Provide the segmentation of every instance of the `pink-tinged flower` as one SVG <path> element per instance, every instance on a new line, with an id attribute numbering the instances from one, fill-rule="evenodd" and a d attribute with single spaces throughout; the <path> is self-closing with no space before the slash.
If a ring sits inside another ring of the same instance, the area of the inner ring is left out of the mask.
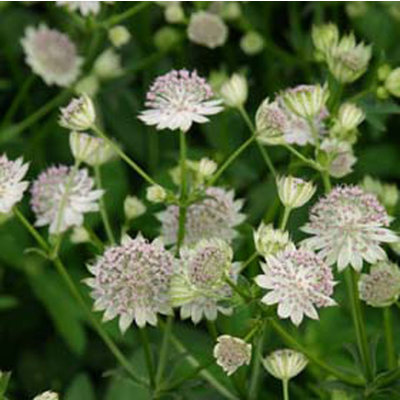
<path id="1" fill-rule="evenodd" d="M 290 318 L 293 323 L 298 326 L 302 322 L 304 315 L 315 320 L 319 318 L 316 308 L 326 307 L 336 305 L 336 302 L 331 298 L 335 284 L 331 268 L 318 256 L 313 252 L 303 249 L 287 249 L 274 256 L 272 255 L 266 257 L 266 263 L 261 264 L 264 274 L 256 276 L 255 280 L 258 286 L 270 290 L 260 301 L 268 305 L 278 304 L 277 312 L 280 318 Z"/>
<path id="2" fill-rule="evenodd" d="M 49 168 L 40 174 L 36 181 L 34 181 L 31 191 L 32 196 L 31 205 L 33 210 L 36 215 L 36 226 L 42 226 L 49 225 L 49 232 L 53 234 L 58 234 L 73 226 L 82 226 L 84 219 L 84 214 L 88 212 L 99 211 L 98 199 L 103 195 L 103 190 L 94 190 L 94 180 L 89 176 L 87 169 L 76 169 L 65 166 L 59 166 Z"/>
<path id="3" fill-rule="evenodd" d="M 372 263 L 386 259 L 386 254 L 380 246 L 382 242 L 395 242 L 399 239 L 396 234 L 387 228 L 390 223 L 390 218 L 384 208 L 373 194 L 366 193 L 358 186 L 343 186 L 336 188 L 317 202 L 311 210 L 310 220 L 301 230 L 314 236 L 307 239 L 303 242 L 306 247 L 319 252 L 320 256 L 330 265 L 337 263 L 339 272 L 349 265 L 359 272 L 363 265 L 363 260 Z"/>
<path id="4" fill-rule="evenodd" d="M 92 265 L 87 267 L 93 276 L 85 281 L 92 289 L 91 296 L 95 300 L 94 307 L 95 311 L 104 311 L 103 321 L 107 321 L 119 316 L 119 326 L 122 332 L 126 331 L 134 320 L 139 327 L 143 327 L 148 323 L 155 326 L 157 322 L 157 313 L 170 314 L 172 310 L 170 305 L 169 298 L 170 281 L 174 270 L 174 257 L 164 249 L 161 241 L 157 239 L 151 242 L 139 235 L 134 239 L 126 238 L 121 245 L 108 248 L 100 258 Z"/>
<path id="5" fill-rule="evenodd" d="M 96 15 L 99 13 L 100 9 L 101 2 L 99 1 L 56 1 L 57 6 L 67 7 L 70 11 L 78 11 L 85 17 L 91 14 Z"/>
<path id="6" fill-rule="evenodd" d="M 252 345 L 247 343 L 243 340 L 239 338 L 226 335 L 222 335 L 217 338 L 217 343 L 214 348 L 213 353 L 217 363 L 226 372 L 228 376 L 232 375 L 238 368 L 244 365 L 249 365 L 251 360 Z"/>
<path id="7" fill-rule="evenodd" d="M 156 129 L 160 130 L 164 129 L 188 131 L 193 123 L 204 123 L 209 121 L 206 116 L 219 113 L 223 109 L 220 105 L 222 100 L 212 100 L 213 92 L 210 86 L 204 78 L 199 77 L 196 71 L 190 72 L 186 70 L 174 70 L 164 75 L 158 77 L 152 85 L 147 95 L 147 100 L 145 104 L 148 109 L 141 112 L 139 117 L 146 125 L 156 125 Z"/>
<path id="8" fill-rule="evenodd" d="M 54 29 L 50 29 L 45 25 L 41 24 L 38 28 L 30 27 L 26 28 L 24 37 L 21 41 L 25 54 L 26 61 L 35 74 L 39 75 L 47 85 L 51 85 L 55 84 L 62 87 L 69 86 L 75 82 L 80 72 L 80 68 L 82 63 L 82 58 L 78 56 L 75 44 L 70 40 L 68 36 Z"/>
<path id="9" fill-rule="evenodd" d="M 219 238 L 229 242 L 236 236 L 235 227 L 243 222 L 245 218 L 244 214 L 240 213 L 243 205 L 243 200 L 234 200 L 234 191 L 227 191 L 222 188 L 216 187 L 208 187 L 205 192 L 206 197 L 198 202 L 190 205 L 187 209 L 184 244 L 191 245 L 202 239 L 213 238 Z M 179 224 L 179 208 L 175 205 L 170 205 L 166 210 L 158 214 L 158 219 L 162 222 L 161 231 L 163 239 L 166 244 L 176 244 Z"/>
<path id="10" fill-rule="evenodd" d="M 11 212 L 13 206 L 22 199 L 24 193 L 28 186 L 28 181 L 22 181 L 28 169 L 28 164 L 23 164 L 22 157 L 14 161 L 8 159 L 6 154 L 3 154 L 0 158 L 0 213 L 6 214 Z"/>
<path id="11" fill-rule="evenodd" d="M 172 279 L 170 296 L 173 307 L 181 307 L 180 314 L 182 319 L 191 317 L 193 322 L 197 323 L 204 317 L 209 320 L 216 320 L 218 312 L 228 315 L 233 311 L 225 302 L 232 296 L 232 291 L 225 279 L 229 277 L 236 281 L 237 269 L 232 262 L 233 254 L 231 247 L 225 241 L 218 239 L 200 240 L 194 247 L 183 247 L 180 252 L 180 260 L 179 267 Z"/>

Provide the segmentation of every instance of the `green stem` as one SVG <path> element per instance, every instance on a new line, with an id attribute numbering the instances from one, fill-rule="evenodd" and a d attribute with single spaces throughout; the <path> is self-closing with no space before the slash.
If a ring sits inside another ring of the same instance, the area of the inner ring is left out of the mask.
<path id="1" fill-rule="evenodd" d="M 40 119 L 46 115 L 56 107 L 60 105 L 67 99 L 70 94 L 70 90 L 65 89 L 35 112 L 30 115 L 25 119 L 17 124 L 6 127 L 1 130 L 0 135 L 0 144 L 4 144 L 6 142 L 13 139 Z"/>
<path id="2" fill-rule="evenodd" d="M 396 368 L 396 358 L 393 333 L 393 328 L 392 313 L 390 307 L 384 307 L 383 310 L 383 317 L 385 337 L 386 352 L 387 364 L 388 369 L 392 369 Z"/>
<path id="3" fill-rule="evenodd" d="M 176 253 L 179 254 L 180 247 L 183 243 L 185 234 L 185 224 L 187 207 L 185 203 L 187 198 L 187 181 L 186 160 L 187 156 L 186 145 L 186 134 L 183 130 L 180 133 L 180 188 L 179 211 L 179 223 L 178 232 Z"/>
<path id="4" fill-rule="evenodd" d="M 304 163 L 310 167 L 318 171 L 321 171 L 321 166 L 316 162 L 306 157 L 290 145 L 284 144 L 283 147 L 284 147 L 289 151 L 296 157 L 298 158 Z"/>
<path id="5" fill-rule="evenodd" d="M 83 297 L 59 257 L 56 257 L 53 262 L 59 274 L 62 278 L 70 291 L 72 295 L 84 311 L 92 325 L 105 344 L 120 364 L 127 372 L 133 380 L 141 384 L 145 383 L 142 378 L 137 376 L 132 366 L 105 331 L 102 326 L 95 317 L 85 301 Z M 47 252 L 51 250 L 50 246 L 42 237 L 39 233 L 15 206 L 13 210 L 16 216 L 43 249 Z"/>
<path id="6" fill-rule="evenodd" d="M 141 341 L 144 351 L 146 363 L 150 384 L 150 388 L 154 389 L 155 387 L 155 376 L 153 363 L 153 359 L 150 342 L 148 338 L 146 327 L 142 328 L 139 328 L 140 337 Z"/>
<path id="7" fill-rule="evenodd" d="M 257 145 L 262 156 L 265 162 L 275 179 L 276 177 L 276 171 L 271 160 L 269 155 L 265 147 L 257 141 Z M 248 114 L 244 108 L 243 106 L 242 106 L 238 108 L 238 109 L 246 124 L 253 136 L 256 136 L 256 130 Z"/>
<path id="8" fill-rule="evenodd" d="M 325 193 L 329 193 L 332 189 L 332 187 L 330 179 L 329 172 L 327 171 L 323 171 L 322 170 L 321 175 L 323 182 Z"/>
<path id="9" fill-rule="evenodd" d="M 310 352 L 309 347 L 304 346 L 300 343 L 275 319 L 270 319 L 270 323 L 272 327 L 281 337 L 287 345 L 301 352 L 306 355 L 309 360 L 321 369 L 331 375 L 348 384 L 356 386 L 364 386 L 365 383 L 364 380 L 358 377 L 349 375 L 348 373 L 342 372 L 331 366 Z"/>
<path id="10" fill-rule="evenodd" d="M 159 186 L 142 168 L 120 149 L 120 147 L 112 140 L 101 130 L 97 126 L 93 125 L 92 129 L 98 136 L 107 142 L 120 157 L 122 159 L 131 167 L 146 181 L 151 185 L 155 185 Z"/>
<path id="11" fill-rule="evenodd" d="M 239 400 L 236 395 L 235 395 L 227 388 L 221 383 L 208 371 L 204 369 L 199 370 L 199 375 L 204 379 L 221 394 L 224 398 L 231 400 Z M 171 342 L 180 353 L 186 354 L 186 360 L 195 368 L 202 368 L 201 364 L 197 360 L 194 356 L 192 356 L 187 348 L 173 335 L 171 335 Z"/>
<path id="12" fill-rule="evenodd" d="M 100 25 L 106 29 L 108 29 L 113 26 L 120 23 L 126 19 L 127 19 L 135 15 L 150 5 L 151 5 L 151 2 L 150 2 L 143 1 L 138 4 L 133 6 L 127 10 L 117 15 L 115 15 L 100 24 Z"/>
<path id="13" fill-rule="evenodd" d="M 280 225 L 279 229 L 283 231 L 284 231 L 288 222 L 290 214 L 292 209 L 289 207 L 285 207 L 284 209 L 284 213 Z"/>
<path id="14" fill-rule="evenodd" d="M 166 322 L 161 346 L 160 355 L 157 368 L 156 377 L 156 387 L 160 386 L 167 361 L 168 353 L 168 346 L 169 346 L 172 329 L 173 320 L 173 316 L 168 316 Z"/>
<path id="15" fill-rule="evenodd" d="M 289 380 L 287 379 L 283 380 L 282 380 L 283 398 L 283 400 L 289 400 Z"/>
<path id="16" fill-rule="evenodd" d="M 218 332 L 214 321 L 207 320 L 207 325 L 208 331 L 213 340 L 216 340 L 218 337 Z"/>
<path id="17" fill-rule="evenodd" d="M 259 384 L 259 380 L 261 371 L 261 363 L 262 357 L 265 338 L 266 332 L 266 321 L 261 329 L 261 332 L 255 347 L 254 355 L 254 359 L 252 369 L 250 380 L 249 393 L 249 400 L 254 400 L 258 399 Z"/>
<path id="18" fill-rule="evenodd" d="M 107 236 L 109 242 L 114 245 L 116 241 L 115 242 L 115 237 L 112 230 L 105 203 L 104 196 L 104 195 L 100 198 L 99 202 L 100 212 L 104 226 Z M 94 166 L 96 185 L 98 189 L 102 189 L 102 182 L 100 166 L 96 165 L 97 166 Z"/>
<path id="19" fill-rule="evenodd" d="M 256 138 L 257 137 L 253 136 L 248 139 L 231 154 L 231 155 L 218 170 L 211 179 L 210 179 L 208 184 L 211 186 L 218 180 L 223 173 L 233 162 Z"/>
<path id="20" fill-rule="evenodd" d="M 240 269 L 240 273 L 246 269 L 258 256 L 258 252 L 256 250 L 248 259 L 241 264 Z"/>
<path id="21" fill-rule="evenodd" d="M 360 303 L 358 287 L 358 277 L 356 272 L 352 268 L 348 267 L 347 271 L 345 272 L 346 280 L 352 315 L 354 327 L 355 328 L 358 347 L 366 378 L 370 382 L 373 378 L 373 371 L 370 352 L 365 325 L 365 323 Z"/>

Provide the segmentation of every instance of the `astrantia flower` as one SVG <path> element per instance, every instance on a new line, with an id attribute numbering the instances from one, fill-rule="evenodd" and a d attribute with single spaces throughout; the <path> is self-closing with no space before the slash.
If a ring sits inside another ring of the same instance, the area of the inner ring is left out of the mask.
<path id="1" fill-rule="evenodd" d="M 290 318 L 295 325 L 299 325 L 302 321 L 305 315 L 313 319 L 319 319 L 316 308 L 332 306 L 336 304 L 331 297 L 335 283 L 333 277 L 331 268 L 318 256 L 313 252 L 303 249 L 288 249 L 275 255 L 270 255 L 266 257 L 266 263 L 261 264 L 264 274 L 256 276 L 255 280 L 260 287 L 271 290 L 260 300 L 267 305 L 278 304 L 277 312 L 280 318 Z"/>
<path id="2" fill-rule="evenodd" d="M 356 186 L 337 187 L 324 197 L 311 209 L 310 220 L 301 230 L 314 236 L 302 242 L 309 248 L 318 251 L 330 266 L 336 262 L 340 272 L 350 264 L 355 270 L 360 271 L 364 260 L 371 264 L 386 258 L 386 254 L 380 246 L 381 242 L 394 242 L 398 240 L 397 236 L 387 228 L 390 222 L 390 218 L 384 208 L 378 201 L 375 195 L 366 193 L 360 188 Z"/>
<path id="3" fill-rule="evenodd" d="M 248 87 L 247 83 L 246 78 L 241 75 L 237 74 L 233 74 L 222 86 L 220 90 L 220 94 L 226 104 L 231 107 L 241 107 L 246 102 L 248 94 Z"/>
<path id="4" fill-rule="evenodd" d="M 87 266 L 93 276 L 85 281 L 92 288 L 91 295 L 95 301 L 94 306 L 95 311 L 104 311 L 103 321 L 107 321 L 119 316 L 119 326 L 122 332 L 126 331 L 133 321 L 141 328 L 148 323 L 155 326 L 157 322 L 157 313 L 170 314 L 171 310 L 168 294 L 170 287 L 170 282 L 174 269 L 174 257 L 164 249 L 161 241 L 157 239 L 151 242 L 139 235 L 135 239 L 125 238 L 124 243 L 118 246 L 109 247 L 104 253 L 93 265 Z"/>
<path id="5" fill-rule="evenodd" d="M 388 261 L 383 261 L 371 266 L 369 274 L 361 274 L 359 282 L 359 291 L 361 300 L 374 307 L 386 307 L 391 305 L 397 301 L 400 295 L 400 270 L 397 265 Z"/>
<path id="6" fill-rule="evenodd" d="M 293 247 L 294 245 L 290 240 L 288 232 L 278 229 L 274 229 L 272 224 L 265 224 L 263 221 L 253 235 L 256 249 L 258 253 L 264 256 L 273 255 L 289 247 Z"/>
<path id="7" fill-rule="evenodd" d="M 23 164 L 22 157 L 14 161 L 8 159 L 4 153 L 0 158 L 0 213 L 5 214 L 11 212 L 13 206 L 21 200 L 25 191 L 28 186 L 28 182 L 22 180 L 28 169 L 28 164 Z"/>
<path id="8" fill-rule="evenodd" d="M 185 233 L 184 244 L 191 245 L 204 238 L 209 238 L 216 237 L 230 242 L 236 235 L 235 227 L 243 222 L 245 218 L 244 214 L 240 213 L 243 204 L 243 200 L 234 200 L 234 192 L 225 190 L 218 187 L 208 187 L 205 192 L 206 198 L 190 205 L 187 209 L 185 228 Z M 167 245 L 176 243 L 179 223 L 179 208 L 175 205 L 171 205 L 165 210 L 157 215 L 162 224 L 161 230 L 163 239 Z"/>
<path id="9" fill-rule="evenodd" d="M 226 42 L 228 35 L 228 28 L 221 18 L 217 15 L 203 11 L 199 11 L 191 15 L 188 27 L 188 38 L 194 43 L 213 49 L 222 45 Z"/>
<path id="10" fill-rule="evenodd" d="M 59 399 L 59 395 L 56 393 L 51 391 L 47 391 L 39 395 L 35 396 L 33 400 L 57 400 Z"/>
<path id="11" fill-rule="evenodd" d="M 58 1 L 56 2 L 58 6 L 64 6 L 70 10 L 71 11 L 78 11 L 85 17 L 91 14 L 95 15 L 99 13 L 100 9 L 101 2 L 99 1 Z"/>
<path id="12" fill-rule="evenodd" d="M 194 323 L 198 323 L 203 317 L 203 316 L 209 320 L 216 320 L 218 311 L 227 315 L 231 313 L 232 309 L 223 303 L 233 295 L 230 287 L 226 282 L 227 276 L 236 280 L 236 273 L 232 263 L 233 252 L 229 245 L 222 240 L 217 239 L 200 240 L 194 247 L 183 247 L 180 252 L 180 268 L 172 278 L 170 295 L 173 307 L 181 307 L 180 313 L 182 319 L 190 317 Z"/>
<path id="13" fill-rule="evenodd" d="M 198 76 L 196 71 L 190 72 L 186 70 L 174 70 L 164 75 L 158 77 L 152 85 L 147 95 L 147 100 L 145 104 L 148 109 L 142 112 L 139 117 L 146 125 L 155 125 L 158 130 L 166 129 L 188 131 L 193 123 L 204 123 L 209 121 L 206 116 L 216 114 L 222 110 L 221 104 L 221 100 L 210 100 L 213 96 L 213 92 L 209 84 L 202 78 Z"/>
<path id="14" fill-rule="evenodd" d="M 252 345 L 247 343 L 243 340 L 239 338 L 226 335 L 222 335 L 217 338 L 217 343 L 214 348 L 213 354 L 216 359 L 217 364 L 226 372 L 228 376 L 233 374 L 237 369 L 243 365 L 249 365 L 251 360 Z"/>
<path id="15" fill-rule="evenodd" d="M 75 44 L 70 40 L 68 36 L 54 29 L 50 29 L 45 25 L 41 25 L 37 28 L 31 27 L 26 28 L 24 37 L 21 41 L 25 54 L 27 64 L 32 68 L 33 72 L 40 76 L 44 80 L 47 85 L 69 86 L 76 80 L 80 72 L 80 68 L 83 60 L 78 56 Z"/>
<path id="16" fill-rule="evenodd" d="M 290 349 L 280 349 L 282 350 L 277 350 L 268 355 L 263 361 L 263 365 L 268 372 L 277 379 L 284 381 L 288 381 L 302 372 L 307 365 L 308 361 L 306 357 L 301 353 Z"/>
<path id="17" fill-rule="evenodd" d="M 76 169 L 65 166 L 59 166 L 49 168 L 40 174 L 36 181 L 34 181 L 31 191 L 32 196 L 31 203 L 32 208 L 36 216 L 36 226 L 42 226 L 49 225 L 49 231 L 53 234 L 58 234 L 73 226 L 82 226 L 85 213 L 99 210 L 98 199 L 103 195 L 103 190 L 94 190 L 94 181 L 88 174 L 87 169 Z"/>
<path id="18" fill-rule="evenodd" d="M 297 208 L 301 207 L 309 201 L 314 194 L 316 190 L 316 186 L 313 185 L 313 183 L 305 181 L 305 180 L 291 176 L 283 176 L 277 178 L 277 185 L 279 197 L 283 205 L 288 208 Z"/>
<path id="19" fill-rule="evenodd" d="M 339 32 L 338 28 L 335 24 L 331 23 L 319 25 L 314 25 L 312 28 L 312 38 L 314 46 L 319 53 L 320 53 L 323 58 L 329 55 L 333 48 L 335 48 L 339 40 Z"/>
<path id="20" fill-rule="evenodd" d="M 92 101 L 88 95 L 84 94 L 78 98 L 72 99 L 67 106 L 60 109 L 60 113 L 59 124 L 63 127 L 69 129 L 73 131 L 83 131 L 91 128 L 95 121 L 96 117 L 96 113 L 95 108 Z"/>

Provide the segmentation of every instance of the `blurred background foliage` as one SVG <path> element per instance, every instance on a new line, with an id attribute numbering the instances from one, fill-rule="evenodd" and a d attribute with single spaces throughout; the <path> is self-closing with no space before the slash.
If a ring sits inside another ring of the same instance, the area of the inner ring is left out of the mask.
<path id="1" fill-rule="evenodd" d="M 347 99 L 376 84 L 376 69 L 385 62 L 394 67 L 400 66 L 400 2 L 243 2 L 239 4 L 241 15 L 226 22 L 229 27 L 229 39 L 223 47 L 212 50 L 193 44 L 186 38 L 186 23 L 170 25 L 174 40 L 170 43 L 157 33 L 167 25 L 163 13 L 165 9 L 154 2 L 147 2 L 141 12 L 121 22 L 132 34 L 132 40 L 120 50 L 124 75 L 102 84 L 96 98 L 97 111 L 107 133 L 118 141 L 129 155 L 161 182 L 171 186 L 168 170 L 178 161 L 178 135 L 145 127 L 136 117 L 143 106 L 146 89 L 155 77 L 174 68 L 197 69 L 201 75 L 214 79 L 222 73 L 229 74 L 241 70 L 249 81 L 248 111 L 252 116 L 263 99 L 286 87 L 302 83 L 324 82 L 328 72 L 314 60 L 310 31 L 313 23 L 336 22 L 342 32 L 354 31 L 358 39 L 373 44 L 374 57 L 367 74 L 343 93 Z M 0 227 L 0 369 L 13 371 L 9 392 L 11 399 L 27 399 L 48 388 L 62 392 L 64 400 L 139 400 L 149 398 L 147 392 L 133 384 L 117 371 L 112 357 L 92 330 L 75 302 L 49 262 L 26 250 L 33 246 L 33 241 L 16 220 L 7 220 Z M 67 134 L 57 123 L 57 106 L 65 104 L 72 94 L 67 91 L 46 86 L 40 78 L 33 75 L 25 63 L 20 40 L 27 26 L 42 23 L 68 33 L 78 46 L 88 72 L 95 56 L 110 46 L 105 28 L 96 29 L 92 20 L 84 21 L 50 2 L 2 2 L 0 8 L 0 148 L 12 158 L 22 155 L 31 163 L 29 175 L 32 180 L 43 169 L 52 164 L 72 163 Z M 359 161 L 347 181 L 358 182 L 366 173 L 388 182 L 399 182 L 400 176 L 400 107 L 394 100 L 378 100 L 372 90 L 367 96 L 358 96 L 358 104 L 368 113 L 355 151 Z M 235 189 L 238 196 L 246 199 L 245 208 L 248 220 L 241 228 L 241 240 L 236 242 L 236 260 L 244 260 L 253 252 L 252 229 L 266 215 L 273 215 L 276 205 L 276 195 L 272 179 L 256 148 L 252 145 L 224 174 L 221 183 Z M 337 299 L 343 307 L 323 310 L 320 323 L 308 321 L 298 332 L 304 342 L 324 358 L 351 366 L 351 357 L 344 347 L 354 335 L 348 308 L 340 288 Z M 212 123 L 194 126 L 189 135 L 189 156 L 194 159 L 206 156 L 217 161 L 223 161 L 249 134 L 239 115 L 230 110 L 212 118 Z M 107 192 L 105 198 L 114 230 L 123 223 L 123 199 L 129 194 L 144 198 L 145 183 L 120 161 L 116 160 L 102 168 Z M 212 361 L 212 342 L 203 326 L 176 323 L 175 332 L 203 362 Z M 66 240 L 61 255 L 77 283 L 87 275 L 85 264 L 95 256 L 96 248 L 83 244 L 76 247 Z M 122 338 L 115 323 L 107 323 L 105 327 L 131 359 L 139 374 L 145 374 L 143 355 L 134 327 Z M 293 393 L 297 399 L 332 398 L 318 383 L 319 370 L 311 366 L 293 385 Z M 178 388 L 174 398 L 201 399 L 219 399 L 219 395 L 200 379 L 195 379 Z M 239 309 L 232 318 L 219 318 L 217 325 L 220 332 L 241 335 L 246 334 L 250 316 L 248 310 Z M 130 234 L 141 230 L 147 237 L 156 237 L 159 225 L 153 214 L 160 208 L 149 204 L 148 212 L 133 223 Z M 264 41 L 264 49 L 256 55 L 245 54 L 239 45 L 241 38 L 250 30 L 259 32 Z M 382 364 L 381 315 L 369 309 L 368 332 L 378 340 L 378 368 Z M 183 357 L 171 352 L 169 373 L 176 378 L 190 373 L 191 366 L 187 365 Z M 263 373 L 260 398 L 280 398 L 280 384 Z M 134 6 L 136 2 L 115 2 L 104 7 L 97 19 L 103 21 Z M 281 149 L 273 147 L 270 152 L 278 171 L 287 171 L 291 158 Z M 54 98 L 55 102 L 44 116 L 25 129 L 18 124 Z M 306 220 L 306 211 L 295 211 L 290 223 L 291 230 L 298 240 L 298 226 Z M 221 6 L 210 2 L 183 2 L 186 16 L 196 9 Z M 269 331 L 264 350 L 269 351 L 282 345 L 276 335 Z M 98 216 L 89 216 L 88 223 L 100 236 L 105 237 Z M 216 366 L 210 368 L 221 381 L 231 384 Z M 160 333 L 152 328 L 149 333 L 154 344 L 160 341 Z M 22 208 L 32 218 L 26 198 Z M 17 107 L 9 113 L 16 96 L 20 96 Z M 254 263 L 248 272 L 253 275 L 258 267 Z M 398 350 L 400 345 L 400 336 L 396 334 Z M 296 169 L 300 175 L 308 171 Z M 244 379 L 242 370 L 238 379 Z M 396 315 L 396 328 L 400 322 Z"/>

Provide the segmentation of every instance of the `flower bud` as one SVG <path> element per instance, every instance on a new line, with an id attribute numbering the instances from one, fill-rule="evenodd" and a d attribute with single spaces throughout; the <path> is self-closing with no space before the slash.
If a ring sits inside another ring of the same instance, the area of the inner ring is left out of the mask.
<path id="1" fill-rule="evenodd" d="M 238 19 L 242 14 L 240 3 L 236 1 L 229 1 L 227 2 L 222 2 L 222 7 L 221 14 L 222 18 L 223 18 L 230 21 Z"/>
<path id="2" fill-rule="evenodd" d="M 246 79 L 242 76 L 238 74 L 233 74 L 230 79 L 223 84 L 220 90 L 220 94 L 225 103 L 226 104 L 231 107 L 239 107 L 243 106 L 247 99 L 248 93 L 248 87 Z"/>
<path id="3" fill-rule="evenodd" d="M 339 33 L 338 28 L 335 24 L 331 23 L 320 25 L 314 25 L 312 28 L 312 38 L 314 46 L 318 52 L 319 52 L 324 56 L 330 53 L 333 48 L 337 45 L 339 38 Z"/>
<path id="4" fill-rule="evenodd" d="M 122 25 L 118 25 L 113 27 L 108 31 L 108 35 L 109 39 L 113 45 L 117 48 L 118 48 L 126 44 L 130 41 L 131 35 L 128 29 Z"/>
<path id="5" fill-rule="evenodd" d="M 377 72 L 378 78 L 381 81 L 385 81 L 389 75 L 391 73 L 392 69 L 389 64 L 384 64 L 379 67 Z"/>
<path id="6" fill-rule="evenodd" d="M 281 350 L 277 350 L 273 352 L 264 359 L 263 360 L 263 364 L 266 370 L 273 376 L 277 379 L 284 381 L 288 381 L 302 372 L 307 365 L 308 361 L 306 357 L 301 353 L 290 349 L 283 349 Z"/>
<path id="7" fill-rule="evenodd" d="M 345 103 L 340 106 L 337 117 L 337 121 L 339 125 L 341 130 L 347 131 L 351 131 L 356 129 L 365 119 L 365 115 L 362 109 L 351 103 Z"/>
<path id="8" fill-rule="evenodd" d="M 399 192 L 397 186 L 393 184 L 382 183 L 381 181 L 374 179 L 367 175 L 363 178 L 362 187 L 368 192 L 375 194 L 387 210 L 389 212 L 393 211 L 399 199 Z"/>
<path id="9" fill-rule="evenodd" d="M 73 131 L 70 134 L 69 140 L 71 152 L 76 160 L 83 162 L 91 166 L 101 165 L 109 161 L 113 157 L 114 153 L 110 145 L 100 138 L 92 136 L 86 133 Z"/>
<path id="10" fill-rule="evenodd" d="M 265 45 L 263 37 L 258 32 L 254 31 L 250 31 L 243 36 L 240 41 L 240 47 L 245 54 L 250 56 L 258 54 L 263 50 Z"/>
<path id="11" fill-rule="evenodd" d="M 154 44 L 159 50 L 163 51 L 167 51 L 177 45 L 181 40 L 181 36 L 178 30 L 174 28 L 169 26 L 165 26 L 160 29 L 155 33 L 154 38 Z"/>
<path id="12" fill-rule="evenodd" d="M 146 212 L 146 207 L 142 201 L 136 197 L 134 196 L 127 196 L 124 201 L 124 211 L 125 217 L 127 220 L 131 220 L 138 217 L 142 215 Z"/>
<path id="13" fill-rule="evenodd" d="M 36 396 L 33 400 L 59 400 L 59 395 L 56 393 L 51 391 L 47 391 L 41 394 Z"/>
<path id="14" fill-rule="evenodd" d="M 213 354 L 216 359 L 217 364 L 226 372 L 228 376 L 233 374 L 237 369 L 243 365 L 249 365 L 251 360 L 252 345 L 239 338 L 226 335 L 218 336 L 217 343 L 214 348 Z"/>
<path id="15" fill-rule="evenodd" d="M 122 70 L 120 57 L 113 49 L 109 48 L 99 55 L 94 64 L 93 70 L 96 76 L 100 79 L 104 79 L 104 80 L 116 78 L 122 74 L 123 70 Z"/>
<path id="16" fill-rule="evenodd" d="M 364 301 L 371 306 L 376 307 L 387 307 L 395 303 L 398 299 L 400 295 L 400 270 L 397 265 L 388 261 L 383 261 L 371 266 L 369 274 L 361 274 L 359 282 L 359 287 L 360 299 Z"/>
<path id="17" fill-rule="evenodd" d="M 284 143 L 283 133 L 287 125 L 288 117 L 275 100 L 272 104 L 267 97 L 259 107 L 256 113 L 255 122 L 256 123 L 257 139 L 261 142 L 270 145 L 278 145 Z"/>
<path id="18" fill-rule="evenodd" d="M 178 3 L 179 4 L 173 4 L 166 7 L 164 11 L 164 16 L 167 22 L 172 24 L 179 23 L 183 22 L 185 20 L 185 16 L 183 7 Z"/>
<path id="19" fill-rule="evenodd" d="M 214 173 L 217 169 L 218 165 L 214 161 L 207 158 L 203 158 L 199 161 L 198 168 L 198 172 L 202 177 L 207 178 L 213 175 Z"/>
<path id="20" fill-rule="evenodd" d="M 299 178 L 296 178 L 292 176 L 283 176 L 277 178 L 277 184 L 279 197 L 283 205 L 288 208 L 292 209 L 301 207 L 308 202 L 316 191 L 316 187 L 310 182 L 305 181 Z"/>
<path id="21" fill-rule="evenodd" d="M 294 246 L 292 242 L 290 241 L 288 232 L 278 229 L 274 229 L 272 224 L 266 225 L 263 221 L 253 235 L 255 245 L 257 252 L 265 257 L 271 255 L 273 255 L 279 252 L 284 250 L 289 247 Z"/>
<path id="22" fill-rule="evenodd" d="M 73 131 L 81 131 L 89 129 L 93 126 L 96 116 L 95 109 L 92 101 L 87 94 L 83 94 L 81 97 L 72 99 L 70 103 L 65 107 L 60 109 L 61 114 L 59 120 L 59 124 L 63 127 L 69 129 Z"/>
<path id="23" fill-rule="evenodd" d="M 288 89 L 282 93 L 282 99 L 287 108 L 294 113 L 302 118 L 309 119 L 313 118 L 320 114 L 325 108 L 329 95 L 328 89 L 326 85 L 322 86 L 318 84 L 316 85 L 300 85 L 294 88 Z"/>
<path id="24" fill-rule="evenodd" d="M 72 231 L 70 237 L 71 242 L 75 244 L 85 243 L 90 242 L 90 236 L 87 230 L 82 226 L 75 226 Z"/>
<path id="25" fill-rule="evenodd" d="M 80 95 L 87 94 L 87 95 L 92 97 L 96 95 L 99 89 L 99 83 L 98 78 L 94 75 L 88 75 L 77 82 L 74 89 L 76 94 Z"/>
<path id="26" fill-rule="evenodd" d="M 154 185 L 147 188 L 146 195 L 147 200 L 154 203 L 159 203 L 164 202 L 167 196 L 167 194 L 165 190 L 162 186 L 158 185 Z"/>
<path id="27" fill-rule="evenodd" d="M 391 71 L 386 80 L 384 85 L 387 91 L 392 95 L 396 97 L 400 97 L 400 67 L 398 67 Z"/>
<path id="28" fill-rule="evenodd" d="M 390 94 L 389 93 L 384 86 L 379 86 L 376 91 L 376 95 L 378 99 L 383 100 L 384 100 L 388 99 Z"/>

